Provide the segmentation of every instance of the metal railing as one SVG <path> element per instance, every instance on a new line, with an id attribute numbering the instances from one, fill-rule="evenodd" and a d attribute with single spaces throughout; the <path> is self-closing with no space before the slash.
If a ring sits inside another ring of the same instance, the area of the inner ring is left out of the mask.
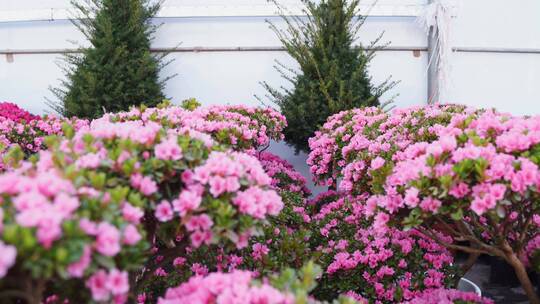
<path id="1" fill-rule="evenodd" d="M 166 52 L 173 53 L 187 53 L 191 52 L 195 53 L 212 52 L 284 52 L 286 48 L 280 47 L 257 47 L 244 46 L 240 47 L 168 47 L 152 48 L 151 51 L 157 53 L 162 53 Z M 472 47 L 456 47 L 453 51 L 461 53 L 491 53 L 514 54 L 540 54 L 540 49 L 532 48 L 518 48 Z M 56 54 L 61 54 L 80 53 L 80 49 L 4 49 L 0 51 L 0 55 L 33 55 Z M 389 46 L 379 51 L 390 52 L 402 52 L 406 51 L 419 52 L 427 52 L 429 48 L 421 46 Z"/>

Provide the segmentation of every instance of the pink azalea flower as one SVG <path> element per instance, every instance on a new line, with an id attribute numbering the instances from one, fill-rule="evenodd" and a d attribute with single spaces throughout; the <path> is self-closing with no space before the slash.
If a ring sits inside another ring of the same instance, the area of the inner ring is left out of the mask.
<path id="1" fill-rule="evenodd" d="M 135 226 L 131 224 L 129 226 L 128 224 L 124 230 L 123 241 L 123 243 L 129 245 L 134 245 L 138 243 L 142 238 L 142 237 Z"/>
<path id="2" fill-rule="evenodd" d="M 430 197 L 426 197 L 428 198 L 424 198 L 420 204 L 420 208 L 424 209 L 422 210 L 428 211 L 433 213 L 437 213 L 438 209 L 441 207 L 442 203 L 440 200 Z"/>
<path id="3" fill-rule="evenodd" d="M 178 212 L 181 216 L 185 216 L 186 213 L 192 211 L 196 209 L 200 206 L 202 199 L 200 195 L 193 191 L 189 190 L 185 190 L 180 193 L 179 198 L 173 201 L 174 211 Z"/>
<path id="4" fill-rule="evenodd" d="M 156 206 L 155 215 L 158 220 L 162 222 L 166 222 L 171 220 L 173 218 L 174 214 L 173 215 L 173 210 L 170 203 L 164 200 L 163 200 L 160 204 Z"/>
<path id="5" fill-rule="evenodd" d="M 213 223 L 212 219 L 207 215 L 205 214 L 201 214 L 203 215 L 196 216 L 192 216 L 188 221 L 186 224 L 186 227 L 188 231 L 193 231 L 197 229 L 203 230 L 208 230 L 212 227 Z"/>
<path id="6" fill-rule="evenodd" d="M 120 244 L 120 233 L 116 227 L 106 222 L 103 222 L 98 225 L 97 230 L 97 235 L 95 245 L 96 250 L 100 253 L 106 256 L 114 256 L 121 251 Z"/>
<path id="7" fill-rule="evenodd" d="M 107 278 L 106 285 L 107 289 L 114 295 L 119 295 L 127 293 L 129 290 L 129 284 L 128 273 L 124 271 L 120 271 L 116 269 L 112 269 L 109 273 Z"/>
<path id="8" fill-rule="evenodd" d="M 104 270 L 100 270 L 95 273 L 87 280 L 86 285 L 91 291 L 92 299 L 96 301 L 107 301 L 110 297 L 110 291 L 107 287 L 108 283 L 108 278 L 107 274 Z"/>
<path id="9" fill-rule="evenodd" d="M 182 157 L 182 150 L 176 141 L 176 138 L 172 138 L 167 140 L 166 140 L 155 146 L 155 154 L 158 159 L 167 160 L 180 160 Z"/>
<path id="10" fill-rule="evenodd" d="M 144 211 L 140 208 L 133 206 L 130 204 L 126 202 L 122 205 L 122 213 L 123 217 L 125 220 L 134 224 L 138 224 L 140 223 L 140 219 L 144 216 Z"/>
<path id="11" fill-rule="evenodd" d="M 371 169 L 374 170 L 380 169 L 385 163 L 385 161 L 384 159 L 380 157 L 377 157 L 371 161 Z"/>
<path id="12" fill-rule="evenodd" d="M 176 267 L 180 267 L 184 265 L 186 261 L 186 258 L 180 257 L 178 257 L 174 259 L 173 264 Z"/>
<path id="13" fill-rule="evenodd" d="M 77 278 L 81 278 L 84 274 L 84 272 L 88 267 L 90 265 L 91 259 L 91 250 L 90 246 L 85 246 L 81 257 L 78 261 L 73 263 L 69 265 L 67 269 L 69 274 L 73 277 Z"/>
<path id="14" fill-rule="evenodd" d="M 211 244 L 212 238 L 213 237 L 212 232 L 208 230 L 204 231 L 197 230 L 191 234 L 191 240 L 192 246 L 196 248 L 200 247 L 203 243 L 207 245 Z"/>
<path id="15" fill-rule="evenodd" d="M 252 256 L 254 259 L 255 260 L 262 260 L 263 256 L 265 256 L 269 253 L 269 249 L 266 245 L 259 243 L 257 243 L 252 246 L 253 253 L 252 251 Z"/>
<path id="16" fill-rule="evenodd" d="M 16 260 L 17 252 L 16 248 L 14 246 L 8 245 L 5 244 L 0 241 L 0 278 L 2 278 L 6 275 L 9 268 L 14 265 Z"/>

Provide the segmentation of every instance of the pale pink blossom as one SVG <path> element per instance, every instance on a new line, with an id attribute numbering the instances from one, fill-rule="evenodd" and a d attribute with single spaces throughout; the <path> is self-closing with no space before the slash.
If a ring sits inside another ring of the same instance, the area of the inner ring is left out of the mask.
<path id="1" fill-rule="evenodd" d="M 124 271 L 120 271 L 116 269 L 111 269 L 107 277 L 106 286 L 109 291 L 114 295 L 126 294 L 129 290 L 129 284 L 128 273 Z"/>
<path id="2" fill-rule="evenodd" d="M 129 245 L 134 245 L 138 243 L 142 238 L 141 234 L 139 233 L 137 229 L 134 225 L 130 224 L 125 227 L 123 237 L 123 243 Z"/>
<path id="3" fill-rule="evenodd" d="M 15 247 L 11 245 L 7 245 L 0 241 L 0 278 L 3 278 L 7 273 L 10 267 L 11 267 L 15 264 L 17 253 L 17 251 Z"/>
<path id="4" fill-rule="evenodd" d="M 106 256 L 115 256 L 121 250 L 120 243 L 120 233 L 116 227 L 106 222 L 103 222 L 98 225 L 97 229 L 97 233 L 95 245 L 96 250 L 100 253 Z"/>
<path id="5" fill-rule="evenodd" d="M 160 203 L 160 204 L 156 206 L 155 215 L 158 220 L 162 222 L 166 222 L 171 220 L 172 219 L 174 215 L 173 210 L 170 203 L 164 200 Z"/>

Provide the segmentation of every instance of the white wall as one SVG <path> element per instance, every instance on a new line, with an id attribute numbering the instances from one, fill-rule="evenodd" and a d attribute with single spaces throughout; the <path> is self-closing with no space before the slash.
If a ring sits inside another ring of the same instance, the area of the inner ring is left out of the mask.
<path id="1" fill-rule="evenodd" d="M 494 107 L 501 111 L 509 112 L 520 115 L 540 114 L 540 54 L 465 53 L 457 53 L 454 57 L 452 78 L 453 82 L 450 91 L 450 101 L 469 104 L 478 107 Z M 540 0 L 522 0 L 518 1 L 504 0 L 462 0 L 457 19 L 454 25 L 455 46 L 462 47 L 540 49 Z"/>
<path id="2" fill-rule="evenodd" d="M 253 95 L 265 96 L 259 81 L 266 81 L 277 86 L 285 84 L 273 67 L 274 59 L 293 66 L 292 60 L 283 52 L 201 52 L 197 53 L 175 53 L 170 56 L 176 60 L 164 70 L 164 75 L 179 73 L 177 77 L 169 81 L 165 93 L 177 102 L 194 96 L 206 104 L 242 103 L 254 105 L 258 104 Z M 540 114 L 540 105 L 537 101 L 540 89 L 540 54 L 458 53 L 454 55 L 452 77 L 453 81 L 448 101 L 464 103 L 480 107 L 493 107 L 518 114 Z M 183 47 L 279 46 L 279 42 L 268 27 L 263 16 L 249 17 L 249 7 L 263 15 L 267 0 L 167 0 L 164 5 L 196 12 L 198 17 L 170 18 L 157 18 L 156 22 L 163 23 L 154 42 L 154 47 L 174 47 L 181 41 Z M 485 47 L 540 48 L 540 0 L 461 0 L 453 26 L 456 47 Z M 47 87 L 57 85 L 63 73 L 55 63 L 61 56 L 49 54 L 45 55 L 14 55 L 14 62 L 7 62 L 6 56 L 0 56 L 0 100 L 10 100 L 35 113 L 46 112 L 45 97 L 53 98 Z M 427 55 L 424 51 L 416 58 L 411 51 L 385 51 L 378 53 L 370 68 L 375 83 L 379 83 L 391 75 L 400 82 L 385 98 L 398 94 L 394 105 L 401 106 L 424 103 L 427 98 L 427 82 L 426 75 Z M 385 31 L 384 41 L 391 41 L 393 47 L 427 47 L 427 39 L 412 17 L 392 17 L 392 12 L 418 11 L 427 0 L 379 0 L 377 14 L 384 17 L 369 17 L 360 34 L 360 41 L 366 43 Z M 0 49 L 60 49 L 73 47 L 67 40 L 85 41 L 68 20 L 29 22 L 0 22 Z M 0 16 L 13 16 L 13 12 L 32 14 L 40 9 L 68 7 L 69 0 L 0 0 Z M 305 173 L 304 155 L 294 156 L 284 145 L 272 146 Z M 239 10 L 241 17 L 205 17 L 205 9 L 219 4 L 227 15 Z M 282 2 L 292 5 L 298 4 L 298 0 L 286 0 Z M 272 21 L 281 24 L 278 17 L 268 17 Z"/>
<path id="3" fill-rule="evenodd" d="M 180 74 L 167 83 L 166 94 L 176 101 L 195 96 L 205 104 L 228 103 L 240 103 L 257 104 L 252 95 L 264 96 L 265 92 L 259 84 L 262 80 L 278 86 L 284 83 L 273 67 L 275 59 L 294 67 L 294 63 L 285 52 L 213 52 L 209 53 L 174 53 L 169 57 L 176 60 L 164 71 L 164 75 Z M 267 19 L 279 25 L 283 24 L 279 17 L 199 17 L 188 18 L 157 18 L 156 23 L 163 23 L 156 36 L 153 47 L 173 47 L 180 43 L 182 47 L 256 47 L 265 46 L 273 47 L 281 46 L 274 33 L 268 28 Z M 41 113 L 48 110 L 43 100 L 54 97 L 48 92 L 48 86 L 56 86 L 63 75 L 57 64 L 60 55 L 14 55 L 14 62 L 7 62 L 6 58 L 0 58 L 0 99 L 11 100 L 36 113 Z M 387 99 L 398 93 L 397 105 L 409 105 L 426 99 L 426 53 L 417 58 L 410 52 L 381 52 L 372 63 L 371 71 L 375 83 L 380 83 L 391 75 L 401 82 L 397 88 L 388 94 Z M 61 49 L 74 47 L 69 41 L 76 41 L 84 45 L 85 41 L 68 20 L 57 21 L 17 22 L 0 23 L 0 50 L 11 49 Z M 372 17 L 366 23 L 360 36 L 361 43 L 369 43 L 385 30 L 384 41 L 391 41 L 393 46 L 426 46 L 426 38 L 414 22 L 414 18 L 398 17 Z M 238 10 L 239 15 L 247 15 L 245 7 L 252 9 L 255 15 L 264 7 L 275 8 L 265 0 L 169 0 L 164 3 L 165 7 L 192 9 L 196 7 L 203 9 L 218 5 L 228 8 L 229 13 Z M 69 0 L 39 0 L 29 1 L 1 0 L 0 5 L 0 17 L 3 11 L 32 16 L 32 12 L 51 8 L 56 9 L 69 7 Z M 388 10 L 406 7 L 420 7 L 426 0 L 380 0 L 378 7 Z M 299 0 L 281 0 L 290 7 L 298 6 Z"/>

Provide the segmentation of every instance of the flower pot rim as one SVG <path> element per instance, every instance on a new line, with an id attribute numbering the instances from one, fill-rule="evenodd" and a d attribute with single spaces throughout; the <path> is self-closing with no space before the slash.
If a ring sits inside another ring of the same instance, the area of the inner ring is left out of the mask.
<path id="1" fill-rule="evenodd" d="M 482 292 L 479 286 L 472 281 L 466 278 L 460 278 L 460 282 L 461 281 L 472 286 L 474 290 L 474 291 L 478 296 L 482 296 Z"/>

